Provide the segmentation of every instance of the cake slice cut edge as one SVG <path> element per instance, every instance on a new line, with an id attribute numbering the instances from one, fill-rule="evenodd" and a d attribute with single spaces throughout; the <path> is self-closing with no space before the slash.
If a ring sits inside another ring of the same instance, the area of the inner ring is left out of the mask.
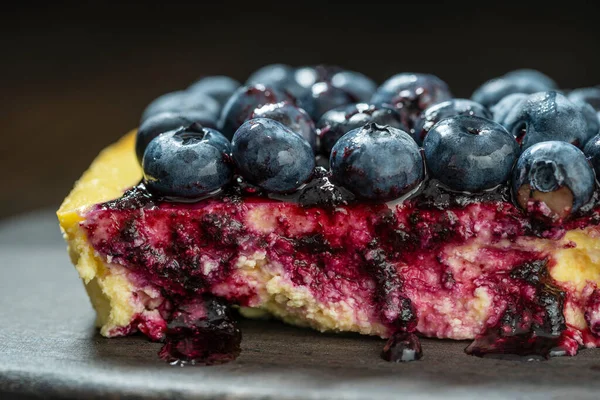
<path id="1" fill-rule="evenodd" d="M 125 191 L 139 183 L 142 173 L 133 150 L 136 135 L 135 130 L 101 152 L 68 195 L 57 213 L 61 228 L 68 245 L 70 257 L 81 277 L 98 316 L 97 323 L 105 337 L 125 335 L 140 330 L 152 339 L 161 339 L 166 325 L 160 309 L 163 300 L 160 288 L 146 282 L 141 284 L 125 266 L 113 263 L 93 247 L 83 226 L 88 212 L 96 205 L 122 196 Z M 577 340 L 580 346 L 594 347 L 599 343 L 595 334 L 600 331 L 600 302 L 594 300 L 600 280 L 600 235 L 597 227 L 591 227 L 569 231 L 559 242 L 542 239 L 529 240 L 550 258 L 552 265 L 548 272 L 561 288 L 568 289 L 569 295 L 563 310 L 567 326 L 578 332 Z M 305 288 L 291 284 L 284 276 L 264 273 L 273 269 L 262 253 L 246 256 L 240 267 L 241 271 L 251 271 L 246 278 L 259 280 L 264 290 L 259 297 L 261 301 L 250 306 L 259 308 L 242 308 L 245 315 L 256 317 L 267 312 L 289 323 L 301 326 L 308 326 L 321 331 L 351 331 L 384 337 L 390 336 L 389 329 L 372 318 L 358 315 L 351 304 L 337 304 L 333 307 L 318 300 Z M 483 288 L 472 293 L 472 297 L 464 299 L 466 312 L 463 318 L 469 318 L 473 327 L 466 331 L 443 332 L 433 329 L 420 332 L 428 336 L 467 339 L 475 337 L 486 325 L 492 300 Z M 422 315 L 425 311 L 443 315 L 442 302 L 417 302 L 417 309 Z M 449 320 L 447 326 L 462 322 Z M 450 313 L 448 319 L 458 319 Z"/>

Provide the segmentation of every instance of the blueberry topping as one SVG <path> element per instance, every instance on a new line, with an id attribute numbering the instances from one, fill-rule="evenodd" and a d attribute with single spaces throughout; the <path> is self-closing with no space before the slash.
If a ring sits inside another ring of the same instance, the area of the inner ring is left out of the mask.
<path id="1" fill-rule="evenodd" d="M 445 118 L 460 115 L 477 116 L 491 119 L 493 114 L 480 104 L 467 99 L 452 99 L 432 106 L 424 111 L 416 123 L 414 128 L 411 133 L 416 142 L 421 145 L 425 137 L 431 128 L 437 123 Z"/>
<path id="2" fill-rule="evenodd" d="M 316 67 L 308 66 L 297 68 L 294 73 L 294 79 L 299 85 L 308 91 L 315 83 L 323 81 L 331 82 L 333 76 L 339 72 L 343 71 L 340 67 L 327 65 L 317 65 Z"/>
<path id="3" fill-rule="evenodd" d="M 217 123 L 215 118 L 204 113 L 192 111 L 185 111 L 180 113 L 166 112 L 154 115 L 143 122 L 138 129 L 136 139 L 135 149 L 138 160 L 141 165 L 144 152 L 151 140 L 163 133 L 185 127 L 187 127 L 194 123 L 198 123 L 207 128 L 217 129 Z"/>
<path id="4" fill-rule="evenodd" d="M 205 114 L 209 118 L 217 118 L 221 109 L 221 107 L 215 99 L 205 94 L 186 91 L 177 91 L 165 94 L 152 101 L 144 110 L 140 122 L 142 123 L 147 119 L 157 114 L 165 112 L 171 112 L 178 113 L 192 111 Z"/>
<path id="5" fill-rule="evenodd" d="M 365 75 L 358 72 L 350 71 L 342 71 L 335 74 L 331 77 L 331 83 L 332 85 L 349 93 L 359 102 L 368 102 L 371 98 L 377 88 L 376 83 Z"/>
<path id="6" fill-rule="evenodd" d="M 359 103 L 336 108 L 327 112 L 322 116 L 317 125 L 320 141 L 320 150 L 322 154 L 329 156 L 334 145 L 343 135 L 352 130 L 363 126 L 372 122 L 382 125 L 391 126 L 403 130 L 407 129 L 403 124 L 399 113 L 394 109 L 388 106 L 376 106 L 363 103 Z"/>
<path id="7" fill-rule="evenodd" d="M 581 102 L 577 103 L 573 102 L 578 106 L 587 123 L 586 140 L 582 143 L 585 144 L 590 139 L 598 133 L 600 129 L 600 120 L 598 117 L 598 115 L 592 106 L 588 103 Z"/>
<path id="8" fill-rule="evenodd" d="M 315 83 L 310 89 L 309 92 L 300 99 L 300 103 L 313 119 L 314 121 L 318 121 L 325 112 L 338 107 L 356 102 L 356 99 L 348 92 L 334 86 L 328 82 L 323 81 Z"/>
<path id="9" fill-rule="evenodd" d="M 589 104 L 598 112 L 600 112 L 600 87 L 591 87 L 587 88 L 576 89 L 567 94 L 570 101 L 577 102 L 584 102 Z"/>
<path id="10" fill-rule="evenodd" d="M 475 116 L 457 116 L 444 119 L 434 126 L 429 132 L 424 141 L 423 145 L 425 158 L 431 175 L 455 191 L 478 192 L 492 188 L 508 180 L 512 168 L 519 152 L 518 144 L 509 132 L 499 124 L 488 119 Z"/>
<path id="11" fill-rule="evenodd" d="M 510 94 L 519 93 L 531 94 L 544 91 L 554 90 L 558 87 L 553 80 L 544 74 L 538 71 L 529 69 L 522 69 L 510 72 L 501 77 L 487 81 L 474 92 L 471 98 L 477 102 L 488 108 L 496 104 L 503 98 Z"/>
<path id="12" fill-rule="evenodd" d="M 252 85 L 261 84 L 269 87 L 278 89 L 282 91 L 286 91 L 295 98 L 299 98 L 305 95 L 306 89 L 298 84 L 295 79 L 295 69 L 285 64 L 271 64 L 263 67 L 252 73 L 246 82 L 246 85 Z"/>
<path id="13" fill-rule="evenodd" d="M 314 155 L 312 149 L 307 141 L 284 125 L 274 120 L 263 118 L 257 118 L 245 122 L 236 132 L 232 140 L 233 158 L 242 174 L 248 181 L 269 192 L 280 193 L 292 192 L 309 179 L 315 166 Z"/>
<path id="14" fill-rule="evenodd" d="M 528 212 L 540 212 L 551 219 L 564 218 L 578 210 L 590 201 L 593 194 L 595 182 L 594 172 L 581 150 L 571 144 L 560 141 L 548 141 L 533 145 L 524 151 L 519 158 L 513 172 L 512 186 L 514 195 L 518 205 Z M 539 207 L 543 202 L 544 208 Z"/>
<path id="15" fill-rule="evenodd" d="M 412 130 L 414 124 L 422 112 L 427 108 L 433 105 L 450 99 L 452 96 L 446 83 L 436 76 L 428 74 L 402 73 L 393 76 L 383 83 L 377 90 L 371 99 L 371 103 L 378 105 L 383 104 L 389 104 L 398 109 L 403 119 L 403 123 Z"/>
<path id="16" fill-rule="evenodd" d="M 584 88 L 571 91 L 568 95 L 568 99 L 579 106 L 588 124 L 588 135 L 590 138 L 599 132 L 600 128 L 600 88 L 593 88 Z"/>
<path id="17" fill-rule="evenodd" d="M 209 76 L 200 79 L 191 85 L 187 89 L 189 92 L 202 93 L 211 97 L 218 101 L 222 108 L 229 98 L 241 85 L 237 80 L 226 76 Z"/>
<path id="18" fill-rule="evenodd" d="M 330 158 L 332 174 L 335 181 L 348 189 L 356 195 L 365 199 L 384 201 L 398 198 L 407 193 L 422 181 L 424 177 L 424 168 L 421 153 L 417 145 L 408 133 L 396 128 L 371 123 L 361 128 L 354 129 L 343 136 L 333 147 Z"/>
<path id="19" fill-rule="evenodd" d="M 534 81 L 538 83 L 539 85 L 543 85 L 549 88 L 556 88 L 558 87 L 555 81 L 551 78 L 545 74 L 537 70 L 528 68 L 523 68 L 511 71 L 505 74 L 504 77 L 510 79 L 520 79 Z"/>
<path id="20" fill-rule="evenodd" d="M 296 69 L 294 73 L 294 79 L 298 85 L 299 85 L 307 91 L 311 88 L 313 84 L 320 80 L 319 74 L 315 67 L 306 66 L 302 67 Z"/>
<path id="21" fill-rule="evenodd" d="M 596 176 L 600 178 L 600 134 L 590 139 L 584 148 L 584 153 L 591 163 L 594 169 Z"/>
<path id="22" fill-rule="evenodd" d="M 314 151 L 316 148 L 316 130 L 315 125 L 308 113 L 302 109 L 288 102 L 282 102 L 280 103 L 268 104 L 255 109 L 249 119 L 262 118 L 267 118 L 278 121 L 308 141 Z"/>
<path id="23" fill-rule="evenodd" d="M 289 96 L 279 89 L 265 86 L 260 83 L 255 85 L 240 87 L 229 99 L 223 108 L 219 123 L 220 130 L 228 139 L 232 139 L 236 131 L 252 114 L 255 109 L 266 104 L 278 103 L 283 101 L 290 100 Z"/>
<path id="24" fill-rule="evenodd" d="M 499 123 L 505 127 L 506 119 L 512 110 L 518 107 L 524 101 L 528 98 L 528 94 L 522 93 L 515 93 L 507 95 L 503 98 L 497 103 L 490 108 L 491 113 L 492 111 L 494 121 Z"/>
<path id="25" fill-rule="evenodd" d="M 228 141 L 216 130 L 202 127 L 196 123 L 191 126 L 161 134 L 149 143 L 144 154 L 142 163 L 145 183 L 148 189 L 152 192 L 167 198 L 198 199 L 206 196 L 225 186 L 231 181 L 233 170 L 230 160 L 231 147 Z"/>
<path id="26" fill-rule="evenodd" d="M 567 142 L 582 147 L 588 139 L 588 124 L 579 107 L 570 101 L 563 95 L 553 91 L 532 94 L 525 100 L 518 103 L 504 119 L 504 125 L 509 132 L 511 132 L 524 149 L 529 147 L 536 143 L 555 140 Z"/>

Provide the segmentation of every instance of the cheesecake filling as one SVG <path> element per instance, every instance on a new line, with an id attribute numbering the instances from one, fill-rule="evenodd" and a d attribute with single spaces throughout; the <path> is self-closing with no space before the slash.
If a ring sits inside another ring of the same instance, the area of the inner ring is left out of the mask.
<path id="1" fill-rule="evenodd" d="M 139 184 L 118 199 L 92 207 L 80 224 L 91 246 L 109 268 L 125 269 L 134 287 L 151 287 L 160 293 L 160 306 L 139 314 L 129 326 L 108 332 L 109 337 L 139 330 L 154 340 L 166 341 L 160 356 L 169 361 L 213 364 L 230 360 L 239 354 L 241 335 L 228 305 L 261 309 L 290 323 L 326 331 L 353 331 L 389 339 L 381 355 L 389 361 L 405 361 L 422 358 L 418 336 L 458 339 L 476 339 L 465 351 L 478 356 L 518 355 L 529 358 L 574 355 L 581 346 L 595 346 L 600 328 L 600 302 L 593 276 L 583 287 L 573 287 L 558 256 L 569 258 L 576 243 L 568 238 L 571 232 L 596 231 L 597 213 L 591 212 L 562 225 L 548 225 L 529 219 L 509 201 L 509 191 L 505 186 L 481 195 L 454 194 L 431 179 L 414 198 L 395 205 L 344 202 L 339 191 L 333 193 L 337 202 L 327 205 L 328 194 L 319 194 L 317 204 L 281 201 L 235 191 L 191 204 L 160 201 Z M 558 280 L 552 271 L 559 266 Z M 316 192 L 304 192 L 308 199 Z"/>

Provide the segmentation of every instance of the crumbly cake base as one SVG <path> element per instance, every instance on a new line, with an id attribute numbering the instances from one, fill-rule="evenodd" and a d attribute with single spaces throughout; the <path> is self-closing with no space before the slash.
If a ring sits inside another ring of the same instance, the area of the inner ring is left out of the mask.
<path id="1" fill-rule="evenodd" d="M 120 336 L 139 330 L 152 338 L 158 339 L 165 323 L 158 310 L 164 300 L 159 289 L 136 278 L 127 269 L 100 256 L 91 246 L 81 225 L 88 210 L 96 204 L 120 197 L 124 191 L 138 183 L 142 176 L 133 151 L 135 132 L 131 132 L 122 139 L 103 151 L 79 180 L 57 213 L 72 261 L 82 279 L 98 317 L 97 322 L 103 336 Z M 253 308 L 242 308 L 242 314 L 252 317 L 263 317 L 270 314 L 290 324 L 309 327 L 322 331 L 349 331 L 385 337 L 390 335 L 386 327 L 357 312 L 351 303 L 327 304 L 320 302 L 305 288 L 292 284 L 281 270 L 259 251 L 239 259 L 235 266 L 243 279 L 259 288 L 259 294 Z M 589 227 L 582 230 L 570 230 L 562 240 L 530 239 L 523 246 L 546 253 L 554 262 L 549 274 L 562 288 L 568 288 L 570 295 L 564 309 L 567 326 L 584 333 L 578 339 L 584 346 L 595 347 L 597 340 L 595 336 L 585 333 L 590 331 L 585 316 L 588 299 L 600 282 L 600 234 L 597 227 Z M 487 292 L 478 288 L 470 297 L 458 300 L 464 304 L 446 304 L 449 330 L 442 331 L 419 329 L 424 335 L 457 339 L 471 339 L 486 325 L 491 300 Z M 479 244 L 476 240 L 460 250 L 460 257 L 468 258 L 470 254 L 476 255 Z M 444 314 L 445 306 L 442 300 L 436 307 L 436 313 Z M 255 224 L 263 224 L 266 219 L 259 216 Z M 508 243 L 503 245 L 511 246 L 520 244 Z"/>

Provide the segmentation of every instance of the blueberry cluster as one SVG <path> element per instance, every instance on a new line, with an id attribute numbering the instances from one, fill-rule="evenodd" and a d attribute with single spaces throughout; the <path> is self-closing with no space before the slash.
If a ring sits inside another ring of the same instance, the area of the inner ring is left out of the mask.
<path id="1" fill-rule="evenodd" d="M 528 212 L 543 210 L 548 215 L 565 218 L 591 201 L 600 167 L 600 91 L 597 87 L 561 91 L 551 78 L 535 70 L 517 70 L 486 82 L 473 93 L 471 99 L 454 98 L 445 82 L 431 74 L 403 73 L 392 76 L 380 86 L 363 74 L 333 66 L 320 66 L 295 68 L 281 64 L 267 65 L 253 73 L 243 85 L 231 78 L 223 76 L 204 77 L 184 90 L 168 93 L 151 102 L 143 112 L 137 135 L 136 151 L 148 188 L 163 197 L 193 201 L 219 192 L 236 181 L 236 174 L 261 191 L 276 194 L 304 193 L 313 181 L 325 179 L 361 200 L 388 201 L 406 196 L 430 176 L 454 192 L 480 193 L 510 182 L 516 204 Z M 321 172 L 323 165 L 328 168 L 326 179 Z"/>

